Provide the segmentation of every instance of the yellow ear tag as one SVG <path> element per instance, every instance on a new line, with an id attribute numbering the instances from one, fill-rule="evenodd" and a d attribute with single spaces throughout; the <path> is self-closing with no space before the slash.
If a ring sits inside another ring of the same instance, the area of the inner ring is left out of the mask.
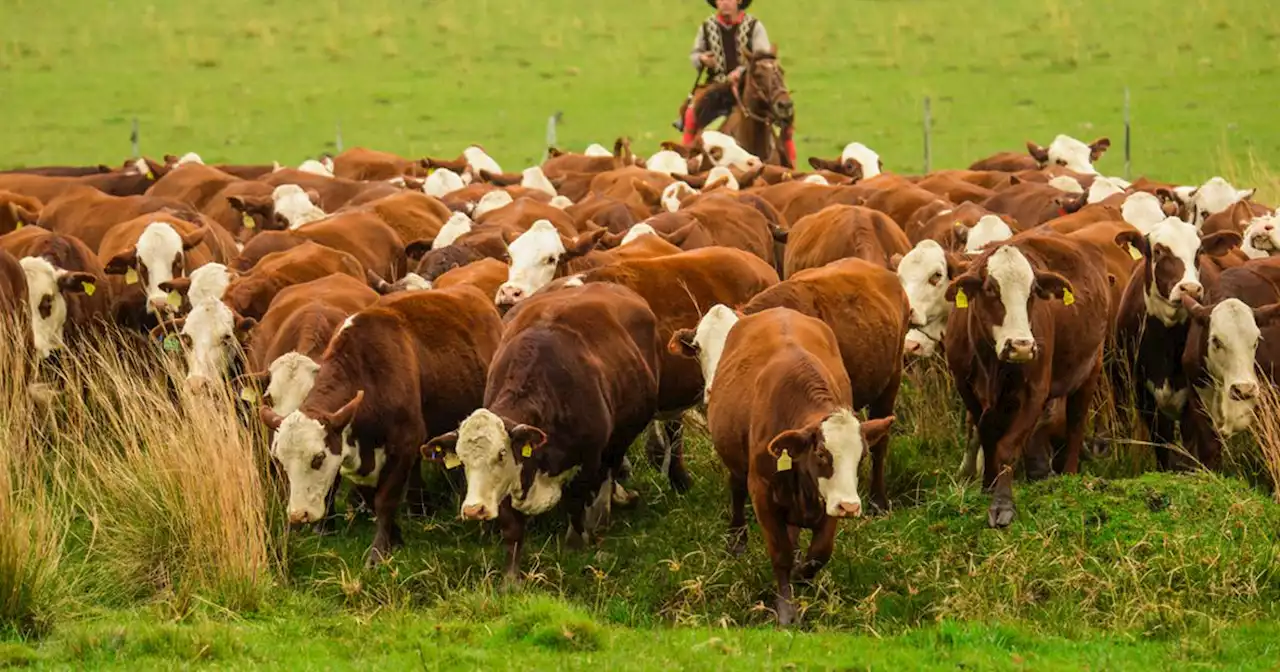
<path id="1" fill-rule="evenodd" d="M 247 403 L 254 404 L 258 402 L 258 396 L 255 390 L 249 387 L 243 387 L 239 395 L 239 398 Z"/>
<path id="2" fill-rule="evenodd" d="M 248 214 L 244 214 L 242 217 L 242 227 L 249 229 L 254 229 L 256 225 L 254 218 Z"/>
<path id="3" fill-rule="evenodd" d="M 25 223 L 21 220 L 17 220 L 15 227 L 15 231 L 16 230 L 23 228 L 24 224 Z"/>
<path id="4" fill-rule="evenodd" d="M 962 289 L 958 289 L 955 296 L 955 306 L 958 308 L 968 308 L 968 300 L 966 295 Z"/>
<path id="5" fill-rule="evenodd" d="M 456 454 L 457 453 L 448 452 L 444 454 L 443 463 L 446 469 L 451 470 L 463 464 Z"/>
<path id="6" fill-rule="evenodd" d="M 137 284 L 139 280 L 138 274 L 136 270 L 132 268 L 127 270 L 125 277 L 125 281 L 127 285 Z"/>
<path id="7" fill-rule="evenodd" d="M 89 282 L 83 282 L 82 285 L 83 292 L 88 296 L 92 297 L 96 290 L 96 284 Z"/>
<path id="8" fill-rule="evenodd" d="M 782 178 L 781 176 L 782 181 L 790 181 L 794 178 L 793 177 L 792 173 L 788 171 L 783 173 Z"/>
<path id="9" fill-rule="evenodd" d="M 526 444 L 522 447 L 521 452 L 522 456 L 527 458 L 532 456 L 532 447 L 530 444 Z"/>
<path id="10" fill-rule="evenodd" d="M 175 310 L 181 307 L 183 298 L 180 293 L 175 290 L 171 290 L 166 297 L 166 303 Z"/>
<path id="11" fill-rule="evenodd" d="M 1064 289 L 1062 300 L 1064 306 L 1068 306 L 1072 305 L 1075 301 L 1074 295 L 1070 289 Z"/>
<path id="12" fill-rule="evenodd" d="M 790 471 L 792 467 L 792 459 L 788 451 L 784 449 L 777 460 L 776 472 Z"/>
<path id="13" fill-rule="evenodd" d="M 1131 245 L 1127 245 L 1128 249 L 1130 255 L 1132 259 L 1136 260 L 1140 260 L 1144 257 L 1139 250 L 1135 247 Z"/>
<path id="14" fill-rule="evenodd" d="M 146 173 L 146 179 L 151 180 L 155 180 L 155 177 L 153 172 L 148 168 L 147 172 Z"/>

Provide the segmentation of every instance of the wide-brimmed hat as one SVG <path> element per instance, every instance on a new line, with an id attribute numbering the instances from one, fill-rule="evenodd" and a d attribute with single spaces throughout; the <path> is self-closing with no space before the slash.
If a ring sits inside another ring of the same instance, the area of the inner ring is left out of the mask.
<path id="1" fill-rule="evenodd" d="M 752 2 L 752 0 L 740 0 L 740 4 L 739 9 L 744 11 L 748 9 Z M 707 4 L 711 6 L 712 8 L 716 8 L 716 4 L 715 0 L 707 0 Z"/>

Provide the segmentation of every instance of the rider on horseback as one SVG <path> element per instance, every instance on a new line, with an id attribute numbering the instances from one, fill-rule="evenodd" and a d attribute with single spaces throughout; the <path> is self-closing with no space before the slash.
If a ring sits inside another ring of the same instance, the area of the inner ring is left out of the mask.
<path id="1" fill-rule="evenodd" d="M 718 11 L 700 26 L 691 55 L 692 65 L 701 72 L 705 69 L 709 72 L 709 83 L 690 95 L 681 109 L 681 119 L 674 124 L 683 134 L 682 143 L 687 145 L 691 144 L 706 124 L 731 110 L 735 100 L 732 87 L 738 86 L 749 54 L 770 52 L 772 48 L 764 25 L 755 17 L 745 12 L 753 0 L 706 0 Z M 795 159 L 794 129 L 789 125 L 783 128 L 783 144 L 794 166 Z"/>

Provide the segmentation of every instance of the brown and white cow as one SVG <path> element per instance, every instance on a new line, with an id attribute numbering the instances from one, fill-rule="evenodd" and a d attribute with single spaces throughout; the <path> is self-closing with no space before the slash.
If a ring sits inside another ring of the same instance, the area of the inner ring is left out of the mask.
<path id="1" fill-rule="evenodd" d="M 976 425 L 985 460 L 984 485 L 994 491 L 987 522 L 992 528 L 1009 526 L 1015 514 L 1012 488 L 1013 470 L 1051 400 L 1064 400 L 1068 430 L 1064 453 L 1055 461 L 1060 472 L 1077 473 L 1087 415 L 1102 368 L 1110 298 L 1104 269 L 1082 245 L 1053 232 L 1021 236 L 988 249 L 948 286 L 947 298 L 956 304 L 944 332 L 945 355 L 960 395 Z"/>
<path id="2" fill-rule="evenodd" d="M 1251 259 L 1260 259 L 1280 255 L 1280 216 L 1259 216 L 1252 219 L 1244 230 L 1241 250 Z"/>
<path id="3" fill-rule="evenodd" d="M 468 287 L 447 290 L 407 293 L 386 297 L 348 319 L 333 338 L 322 357 L 314 385 L 298 409 L 283 416 L 264 406 L 258 411 L 263 422 L 275 432 L 270 453 L 279 462 L 289 481 L 288 516 L 292 525 L 318 522 L 332 512 L 338 474 L 359 486 L 377 488 L 372 502 L 378 526 L 367 559 L 372 564 L 388 558 L 392 547 L 403 543 L 396 515 L 412 470 L 420 468 L 419 449 L 424 439 L 456 426 L 484 401 L 486 376 L 504 327 L 489 298 Z"/>
<path id="4" fill-rule="evenodd" d="M 174 313 L 179 307 L 171 293 L 162 289 L 161 285 L 209 262 L 227 260 L 226 251 L 232 245 L 218 237 L 226 234 L 215 226 L 199 226 L 171 217 L 160 215 L 144 215 L 113 227 L 103 238 L 98 255 L 106 273 L 111 276 L 115 297 L 114 310 L 119 321 L 140 327 L 144 316 Z"/>
<path id="5" fill-rule="evenodd" d="M 173 199 L 143 195 L 120 197 L 108 195 L 90 187 L 78 186 L 62 193 L 59 197 L 47 202 L 41 213 L 39 225 L 57 233 L 74 236 L 86 243 L 91 249 L 100 250 L 103 240 L 111 229 L 119 224 L 150 213 L 178 218 L 190 222 L 198 222 L 198 214 L 193 208 Z"/>
<path id="6" fill-rule="evenodd" d="M 932 357 L 941 343 L 953 304 L 945 297 L 950 283 L 968 268 L 967 260 L 932 240 L 924 240 L 899 259 L 893 259 L 898 277 L 908 298 L 909 307 L 908 330 L 905 336 L 904 353 L 914 357 Z"/>
<path id="7" fill-rule="evenodd" d="M 785 278 L 801 270 L 819 267 L 835 260 L 846 258 L 858 258 L 887 267 L 892 256 L 910 252 L 911 245 L 899 226 L 887 214 L 861 206 L 833 205 L 815 214 L 807 216 L 794 224 L 790 231 L 775 231 L 775 238 L 786 242 L 783 266 Z"/>
<path id="8" fill-rule="evenodd" d="M 168 172 L 168 167 L 145 158 L 127 162 L 122 168 L 106 173 L 98 173 L 74 177 L 63 177 L 15 173 L 0 174 L 0 189 L 31 196 L 47 204 L 68 189 L 80 186 L 92 187 L 108 195 L 117 196 L 141 195 L 160 177 Z"/>
<path id="9" fill-rule="evenodd" d="M 0 310 L 6 315 L 13 315 L 23 309 L 27 305 L 28 299 L 28 293 L 25 270 L 15 256 L 0 248 Z"/>
<path id="10" fill-rule="evenodd" d="M 774 308 L 738 319 L 722 338 L 724 349 L 715 368 L 715 384 L 709 395 L 707 415 L 712 442 L 729 472 L 731 498 L 730 551 L 738 555 L 745 550 L 747 532 L 744 508 L 749 495 L 768 550 L 778 589 L 776 608 L 779 624 L 788 625 L 796 618 L 790 582 L 811 580 L 830 559 L 840 518 L 861 516 L 862 506 L 858 491 L 858 469 L 868 445 L 877 443 L 888 433 L 893 417 L 861 423 L 855 415 L 849 377 L 844 368 L 836 336 L 825 322 L 786 308 Z M 796 569 L 793 546 L 799 527 L 814 530 L 806 559 Z M 687 344 L 677 336 L 668 346 L 674 351 L 686 351 Z M 718 315 L 733 311 L 718 305 L 711 311 Z"/>
<path id="11" fill-rule="evenodd" d="M 1018 182 L 980 204 L 993 213 L 1008 215 L 1014 219 L 1019 230 L 1026 230 L 1052 220 L 1075 212 L 1085 205 L 1087 194 L 1075 195 L 1065 193 L 1050 185 L 1031 182 Z"/>
<path id="12" fill-rule="evenodd" d="M 0 236 L 9 233 L 25 226 L 32 226 L 38 223 L 40 213 L 44 205 L 37 199 L 12 192 L 0 191 Z"/>
<path id="13" fill-rule="evenodd" d="M 37 355 L 42 361 L 66 346 L 67 342 L 91 326 L 92 321 L 106 318 L 112 297 L 112 291 L 102 266 L 93 252 L 78 239 L 50 232 L 38 227 L 25 227 L 0 237 L 0 249 L 14 256 L 19 262 L 24 272 L 32 340 Z"/>
<path id="14" fill-rule="evenodd" d="M 333 158 L 333 171 L 335 177 L 360 181 L 388 180 L 409 175 L 424 178 L 428 173 L 428 169 L 421 160 L 407 159 L 391 153 L 359 147 L 355 147 L 343 151 Z"/>
<path id="15" fill-rule="evenodd" d="M 1096 175 L 1097 171 L 1093 165 L 1109 148 L 1111 143 L 1108 138 L 1100 138 L 1092 143 L 1087 144 L 1072 137 L 1060 134 L 1054 138 L 1050 145 L 1046 148 L 1031 142 L 1027 142 L 1028 153 L 1037 161 L 1040 167 L 1050 167 L 1055 166 L 1086 175 Z"/>
<path id="16" fill-rule="evenodd" d="M 460 514 L 470 520 L 499 520 L 508 553 L 506 572 L 508 579 L 516 579 L 523 542 L 526 516 L 544 514 L 563 499 L 570 519 L 568 544 L 581 547 L 609 515 L 614 489 L 627 449 L 656 414 L 658 399 L 659 353 L 655 316 L 643 298 L 627 288 L 610 284 L 593 284 L 534 296 L 512 310 L 489 373 L 482 406 L 463 421 L 458 430 L 432 439 L 422 448 L 425 456 L 448 461 L 459 460 L 466 471 L 467 487 Z"/>
<path id="17" fill-rule="evenodd" d="M 276 295 L 285 288 L 338 273 L 346 274 L 362 282 L 366 279 L 365 269 L 353 255 L 310 241 L 287 250 L 266 255 L 248 272 L 242 275 L 233 276 L 224 294 L 224 301 L 237 315 L 259 319 L 263 317 Z"/>
<path id="18" fill-rule="evenodd" d="M 216 168 L 192 161 L 178 165 L 167 174 L 156 181 L 147 191 L 147 196 L 170 199 L 198 210 L 204 208 L 208 202 L 229 184 L 241 181 L 238 177 L 224 172 Z"/>

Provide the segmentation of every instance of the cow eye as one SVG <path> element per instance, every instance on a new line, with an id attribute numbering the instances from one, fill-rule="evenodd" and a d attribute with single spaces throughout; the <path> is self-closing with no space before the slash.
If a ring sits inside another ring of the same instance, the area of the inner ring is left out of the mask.
<path id="1" fill-rule="evenodd" d="M 1211 338 L 1212 347 L 1215 349 L 1220 350 L 1224 348 L 1224 345 L 1220 338 L 1216 336 Z"/>
<path id="2" fill-rule="evenodd" d="M 319 470 L 323 464 L 325 459 L 325 456 L 323 452 L 314 455 L 312 461 L 311 459 L 310 468 L 313 470 Z"/>
<path id="3" fill-rule="evenodd" d="M 938 286 L 941 282 L 943 278 L 943 273 L 939 271 L 934 273 L 929 279 L 929 283 L 934 286 Z"/>
<path id="4" fill-rule="evenodd" d="M 505 449 L 499 449 L 496 460 L 499 464 L 505 460 L 505 455 L 506 453 Z"/>
<path id="5" fill-rule="evenodd" d="M 1064 168 L 1067 164 L 1067 162 L 1063 159 L 1059 159 L 1055 162 L 1060 166 L 1064 166 Z"/>

